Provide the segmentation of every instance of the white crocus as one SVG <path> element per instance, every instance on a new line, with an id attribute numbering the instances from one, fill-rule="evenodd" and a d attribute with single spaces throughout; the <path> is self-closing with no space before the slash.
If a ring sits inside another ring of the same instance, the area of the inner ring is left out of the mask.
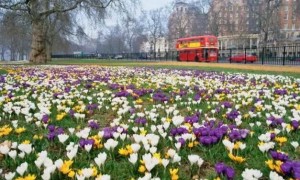
<path id="1" fill-rule="evenodd" d="M 133 155 L 132 153 L 128 159 L 130 163 L 131 162 L 133 164 L 135 164 L 136 163 L 138 158 L 138 154 L 137 153 L 133 153 Z"/>
<path id="2" fill-rule="evenodd" d="M 267 134 L 261 134 L 258 138 L 259 140 L 265 142 L 269 142 L 271 139 L 271 134 L 269 133 L 265 133 Z"/>
<path id="3" fill-rule="evenodd" d="M 25 156 L 25 152 L 21 152 L 18 154 L 18 158 L 19 156 L 22 160 Z"/>
<path id="4" fill-rule="evenodd" d="M 295 141 L 294 141 L 290 143 L 292 144 L 291 145 L 296 149 L 298 146 L 299 148 L 299 143 Z"/>
<path id="5" fill-rule="evenodd" d="M 88 152 L 90 152 L 91 148 L 92 148 L 92 144 L 88 144 L 84 146 L 85 150 Z"/>
<path id="6" fill-rule="evenodd" d="M 91 177 L 93 173 L 93 169 L 89 168 L 85 168 L 83 169 L 82 170 L 82 175 L 86 176 L 84 177 L 87 178 Z"/>
<path id="7" fill-rule="evenodd" d="M 204 162 L 204 160 L 200 157 L 197 162 L 198 167 L 200 168 Z"/>
<path id="8" fill-rule="evenodd" d="M 8 172 L 10 173 L 6 173 L 4 176 L 6 180 L 12 180 L 14 177 L 16 173 L 14 172 Z"/>
<path id="9" fill-rule="evenodd" d="M 222 142 L 225 147 L 230 151 L 231 154 L 234 147 L 234 143 L 233 143 L 227 139 L 224 139 Z"/>
<path id="10" fill-rule="evenodd" d="M 269 175 L 270 180 L 284 180 L 284 178 L 279 175 L 275 172 L 273 171 L 271 171 Z"/>
<path id="11" fill-rule="evenodd" d="M 56 168 L 59 169 L 61 168 L 63 164 L 63 160 L 61 159 L 57 159 L 59 160 L 56 160 L 54 164 L 55 164 Z"/>
<path id="12" fill-rule="evenodd" d="M 168 156 L 169 155 L 172 159 L 176 153 L 177 152 L 173 149 L 169 149 L 167 152 Z"/>
<path id="13" fill-rule="evenodd" d="M 0 148 L 0 154 L 4 154 L 4 155 L 8 154 L 10 150 L 9 146 L 5 144 L 6 145 L 1 145 Z"/>
<path id="14" fill-rule="evenodd" d="M 69 137 L 69 135 L 65 134 L 60 134 L 59 133 L 58 138 L 61 143 L 64 143 Z"/>
<path id="15" fill-rule="evenodd" d="M 104 165 L 104 161 L 105 162 L 107 158 L 107 154 L 104 152 L 103 153 L 99 153 L 97 157 L 95 158 L 94 159 L 95 162 L 98 167 L 100 168 L 103 163 Z"/>
<path id="16" fill-rule="evenodd" d="M 72 149 L 67 152 L 67 157 L 71 160 L 76 156 L 78 149 L 78 145 L 75 145 Z"/>
<path id="17" fill-rule="evenodd" d="M 162 163 L 164 167 L 165 168 L 166 168 L 170 161 L 167 159 L 162 159 Z"/>
<path id="18" fill-rule="evenodd" d="M 68 131 L 71 133 L 69 134 L 73 134 L 75 130 L 75 128 L 68 128 Z"/>
<path id="19" fill-rule="evenodd" d="M 180 142 L 176 142 L 178 143 L 175 143 L 175 147 L 177 148 L 178 151 L 181 147 L 181 143 Z"/>
<path id="20" fill-rule="evenodd" d="M 11 150 L 8 154 L 11 158 L 15 160 L 17 153 L 17 151 L 15 150 Z"/>
<path id="21" fill-rule="evenodd" d="M 110 175 L 106 174 L 104 174 L 96 178 L 96 180 L 110 180 L 111 179 Z"/>
<path id="22" fill-rule="evenodd" d="M 191 165 L 195 164 L 200 158 L 200 157 L 201 156 L 197 155 L 191 154 L 193 155 L 188 155 L 188 160 L 190 161 Z"/>
<path id="23" fill-rule="evenodd" d="M 156 158 L 154 156 L 153 158 L 151 154 L 146 154 L 142 156 L 142 158 L 145 164 L 145 166 L 149 173 L 158 163 L 159 165 L 159 160 Z"/>
<path id="24" fill-rule="evenodd" d="M 173 158 L 172 162 L 174 163 L 179 162 L 181 161 L 181 157 L 176 153 Z"/>
<path id="25" fill-rule="evenodd" d="M 175 127 L 176 125 L 176 127 L 180 125 L 184 122 L 184 117 L 182 116 L 174 116 L 172 119 L 172 123 L 173 123 Z"/>
<path id="26" fill-rule="evenodd" d="M 244 180 L 258 180 L 263 175 L 262 172 L 256 169 L 250 169 L 246 168 L 242 173 L 242 176 Z"/>
<path id="27" fill-rule="evenodd" d="M 118 145 L 118 141 L 116 141 L 113 139 L 108 139 L 106 143 L 104 143 L 104 147 L 108 150 L 112 150 Z"/>
<path id="28" fill-rule="evenodd" d="M 19 146 L 18 144 L 18 149 L 21 150 L 21 151 L 27 153 L 25 154 L 30 154 L 32 151 L 32 144 L 20 144 Z"/>
<path id="29" fill-rule="evenodd" d="M 269 142 L 267 143 L 263 143 L 258 146 L 261 152 L 268 152 L 269 150 L 274 148 L 275 144 L 274 142 Z"/>
<path id="30" fill-rule="evenodd" d="M 22 163 L 22 164 L 18 166 L 16 170 L 19 175 L 22 176 L 23 176 L 23 174 L 27 171 L 28 165 L 28 164 L 29 163 L 26 162 Z"/>
<path id="31" fill-rule="evenodd" d="M 136 143 L 132 144 L 131 143 L 131 147 L 134 153 L 137 153 L 141 147 L 141 145 Z"/>

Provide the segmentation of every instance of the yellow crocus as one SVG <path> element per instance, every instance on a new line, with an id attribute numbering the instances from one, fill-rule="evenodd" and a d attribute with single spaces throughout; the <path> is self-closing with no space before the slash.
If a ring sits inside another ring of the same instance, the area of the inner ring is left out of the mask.
<path id="1" fill-rule="evenodd" d="M 14 131 L 18 134 L 20 134 L 26 131 L 27 130 L 23 127 L 19 127 L 21 128 L 18 128 Z"/>

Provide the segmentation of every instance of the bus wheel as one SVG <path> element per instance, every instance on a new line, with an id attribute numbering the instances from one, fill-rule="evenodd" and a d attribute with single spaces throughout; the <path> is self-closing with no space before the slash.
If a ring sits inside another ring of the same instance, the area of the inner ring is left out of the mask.
<path id="1" fill-rule="evenodd" d="M 195 58 L 195 62 L 199 62 L 199 59 L 197 55 Z"/>
<path id="2" fill-rule="evenodd" d="M 178 55 L 176 58 L 177 61 L 180 61 L 180 59 Z"/>

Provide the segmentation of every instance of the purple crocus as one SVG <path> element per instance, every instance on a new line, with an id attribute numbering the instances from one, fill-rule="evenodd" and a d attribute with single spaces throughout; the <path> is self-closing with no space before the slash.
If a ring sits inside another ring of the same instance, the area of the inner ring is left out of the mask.
<path id="1" fill-rule="evenodd" d="M 147 122 L 146 118 L 142 117 L 139 117 L 135 119 L 135 123 L 142 125 L 145 125 Z"/>
<path id="2" fill-rule="evenodd" d="M 234 179 L 235 173 L 234 169 L 231 167 L 227 166 L 225 172 L 225 174 L 228 180 L 230 180 Z"/>
<path id="3" fill-rule="evenodd" d="M 50 132 L 54 132 L 55 128 L 55 126 L 53 125 L 48 125 L 48 127 L 47 127 L 49 131 Z"/>
<path id="4" fill-rule="evenodd" d="M 237 141 L 243 139 L 245 139 L 247 136 L 249 132 L 249 130 L 244 129 L 238 130 L 240 129 L 236 129 L 232 130 L 229 134 L 229 137 L 231 141 Z"/>
<path id="5" fill-rule="evenodd" d="M 103 132 L 103 138 L 108 139 L 113 137 L 113 132 L 114 132 L 111 128 L 107 127 L 103 129 L 104 134 Z"/>
<path id="6" fill-rule="evenodd" d="M 270 154 L 274 160 L 279 160 L 284 162 L 288 160 L 289 158 L 287 155 L 273 150 L 272 151 L 271 149 Z"/>
<path id="7" fill-rule="evenodd" d="M 94 145 L 94 140 L 92 139 L 80 139 L 79 143 L 80 147 L 84 148 L 86 145 Z"/>
<path id="8" fill-rule="evenodd" d="M 186 142 L 183 138 L 179 138 L 178 141 L 181 145 L 182 146 L 184 146 Z"/>
<path id="9" fill-rule="evenodd" d="M 218 162 L 220 163 L 215 164 L 215 171 L 217 172 L 218 176 L 219 176 L 223 175 L 227 177 L 228 180 L 230 180 L 234 179 L 235 173 L 234 169 L 232 167 L 228 166 L 222 162 Z"/>
<path id="10" fill-rule="evenodd" d="M 291 125 L 295 131 L 296 130 L 299 128 L 299 122 L 295 120 L 294 120 L 292 122 L 291 120 Z"/>
<path id="11" fill-rule="evenodd" d="M 46 124 L 48 123 L 49 119 L 49 115 L 45 114 L 42 116 L 42 122 Z"/>
<path id="12" fill-rule="evenodd" d="M 220 175 L 223 173 L 223 172 L 226 166 L 223 162 L 218 162 L 220 163 L 215 164 L 215 170 L 219 176 Z"/>
<path id="13" fill-rule="evenodd" d="M 189 116 L 185 117 L 185 122 L 190 124 L 197 123 L 199 121 L 199 117 L 196 115 L 192 115 L 194 116 Z"/>
<path id="14" fill-rule="evenodd" d="M 47 138 L 50 140 L 54 140 L 57 135 L 61 134 L 65 133 L 64 132 L 63 128 L 59 127 L 55 127 L 54 125 L 50 125 L 47 127 L 49 132 L 48 133 Z"/>
<path id="15" fill-rule="evenodd" d="M 88 126 L 93 129 L 99 129 L 99 125 L 97 124 L 98 123 L 92 120 L 90 122 L 89 120 L 89 125 Z"/>
<path id="16" fill-rule="evenodd" d="M 292 175 L 295 179 L 299 179 L 300 177 L 300 161 L 287 161 L 283 163 L 280 167 L 282 171 L 285 175 Z"/>

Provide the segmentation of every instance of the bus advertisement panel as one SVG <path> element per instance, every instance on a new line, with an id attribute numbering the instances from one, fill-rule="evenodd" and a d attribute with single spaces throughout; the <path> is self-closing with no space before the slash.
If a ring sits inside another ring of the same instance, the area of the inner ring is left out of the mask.
<path id="1" fill-rule="evenodd" d="M 181 38 L 177 40 L 176 44 L 176 48 L 178 52 L 177 60 L 180 61 L 191 61 L 208 62 L 212 62 L 217 61 L 218 55 L 218 40 L 216 36 L 207 35 L 205 36 L 197 36 L 185 38 Z"/>

